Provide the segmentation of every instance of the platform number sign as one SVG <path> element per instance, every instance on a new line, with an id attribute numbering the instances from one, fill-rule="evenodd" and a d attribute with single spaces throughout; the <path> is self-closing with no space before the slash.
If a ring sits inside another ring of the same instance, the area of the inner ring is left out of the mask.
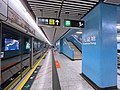
<path id="1" fill-rule="evenodd" d="M 73 27 L 84 28 L 84 21 L 74 20 L 69 20 L 65 19 L 64 22 L 64 27 Z"/>
<path id="2" fill-rule="evenodd" d="M 45 25 L 56 26 L 60 26 L 60 19 L 56 18 L 44 18 L 38 17 L 38 25 Z"/>

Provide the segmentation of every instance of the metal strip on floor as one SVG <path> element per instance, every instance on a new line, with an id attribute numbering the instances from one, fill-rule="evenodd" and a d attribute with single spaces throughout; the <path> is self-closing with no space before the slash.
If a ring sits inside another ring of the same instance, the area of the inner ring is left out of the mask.
<path id="1" fill-rule="evenodd" d="M 59 79 L 56 67 L 55 62 L 54 55 L 53 54 L 53 50 L 52 52 L 52 79 L 53 83 L 52 84 L 53 90 L 61 90 Z"/>

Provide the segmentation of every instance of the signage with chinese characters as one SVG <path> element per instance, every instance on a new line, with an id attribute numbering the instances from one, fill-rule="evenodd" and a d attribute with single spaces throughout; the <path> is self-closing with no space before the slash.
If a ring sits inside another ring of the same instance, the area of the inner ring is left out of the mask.
<path id="1" fill-rule="evenodd" d="M 94 35 L 90 36 L 89 36 L 85 38 L 83 38 L 82 43 L 83 41 L 83 45 L 96 45 L 96 36 Z"/>
<path id="2" fill-rule="evenodd" d="M 37 23 L 39 24 L 37 25 L 45 25 L 56 26 L 60 26 L 60 19 L 54 18 L 44 18 L 38 17 Z"/>
<path id="3" fill-rule="evenodd" d="M 65 19 L 64 22 L 64 26 L 67 27 L 75 27 L 84 28 L 84 21 L 74 20 Z"/>

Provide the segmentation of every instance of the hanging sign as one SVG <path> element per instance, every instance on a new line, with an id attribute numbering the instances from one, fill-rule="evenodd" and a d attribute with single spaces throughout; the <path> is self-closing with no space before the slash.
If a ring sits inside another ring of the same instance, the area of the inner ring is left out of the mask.
<path id="1" fill-rule="evenodd" d="M 38 25 L 45 25 L 56 26 L 60 26 L 60 19 L 56 18 L 44 18 L 38 17 L 37 22 Z"/>

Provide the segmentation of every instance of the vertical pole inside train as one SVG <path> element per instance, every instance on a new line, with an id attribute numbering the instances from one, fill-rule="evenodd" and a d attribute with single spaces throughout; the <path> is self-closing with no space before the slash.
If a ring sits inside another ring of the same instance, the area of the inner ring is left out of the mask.
<path id="1" fill-rule="evenodd" d="M 33 68 L 33 42 L 34 38 L 32 36 L 30 39 L 30 68 Z"/>
<path id="2" fill-rule="evenodd" d="M 1 55 L 2 56 L 1 50 L 2 44 L 2 22 L 0 22 L 0 80 L 1 82 L 1 57 L 2 59 Z M 0 84 L 1 84 L 2 83 L 0 83 Z"/>

